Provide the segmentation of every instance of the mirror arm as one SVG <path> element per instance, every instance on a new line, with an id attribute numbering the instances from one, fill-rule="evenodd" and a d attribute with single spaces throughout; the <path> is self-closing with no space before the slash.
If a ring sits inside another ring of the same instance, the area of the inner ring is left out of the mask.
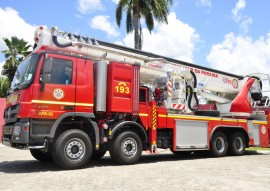
<path id="1" fill-rule="evenodd" d="M 40 91 L 43 92 L 44 92 L 45 84 L 43 81 L 41 84 Z"/>

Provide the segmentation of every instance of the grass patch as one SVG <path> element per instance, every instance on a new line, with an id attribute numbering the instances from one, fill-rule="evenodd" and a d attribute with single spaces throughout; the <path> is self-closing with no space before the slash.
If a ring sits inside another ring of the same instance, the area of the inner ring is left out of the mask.
<path id="1" fill-rule="evenodd" d="M 270 148 L 264 148 L 256 147 L 252 147 L 250 148 L 246 148 L 247 151 L 270 151 Z"/>

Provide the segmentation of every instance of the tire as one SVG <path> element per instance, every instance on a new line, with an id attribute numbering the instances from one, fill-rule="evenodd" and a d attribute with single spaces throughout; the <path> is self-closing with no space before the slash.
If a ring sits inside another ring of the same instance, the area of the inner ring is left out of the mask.
<path id="1" fill-rule="evenodd" d="M 44 162 L 50 162 L 52 161 L 52 157 L 50 153 L 48 152 L 44 152 L 40 150 L 36 149 L 30 149 L 30 152 L 31 154 L 36 160 Z"/>
<path id="2" fill-rule="evenodd" d="M 74 129 L 63 132 L 59 137 L 58 137 L 53 147 L 52 152 L 53 159 L 56 164 L 61 168 L 69 170 L 81 168 L 85 166 L 89 161 L 91 157 L 92 153 L 92 144 L 90 139 L 88 135 L 84 132 L 80 130 Z"/>
<path id="3" fill-rule="evenodd" d="M 102 158 L 106 153 L 106 151 L 95 150 L 94 149 L 91 157 L 91 160 L 97 160 Z"/>
<path id="4" fill-rule="evenodd" d="M 219 131 L 215 133 L 214 134 L 211 141 L 211 145 L 210 152 L 213 157 L 222 157 L 226 155 L 228 150 L 228 143 L 226 135 L 222 132 Z"/>
<path id="5" fill-rule="evenodd" d="M 239 132 L 235 132 L 235 134 L 234 132 L 230 138 L 229 136 L 229 147 L 228 151 L 230 155 L 236 156 L 240 156 L 244 154 L 246 146 L 246 142 L 245 138 L 243 134 Z"/>
<path id="6" fill-rule="evenodd" d="M 113 160 L 118 163 L 124 165 L 128 165 L 136 163 L 140 158 L 141 157 L 142 149 L 142 143 L 140 138 L 135 132 L 131 131 L 126 131 L 121 133 L 112 141 L 111 146 L 109 151 L 112 159 Z"/>

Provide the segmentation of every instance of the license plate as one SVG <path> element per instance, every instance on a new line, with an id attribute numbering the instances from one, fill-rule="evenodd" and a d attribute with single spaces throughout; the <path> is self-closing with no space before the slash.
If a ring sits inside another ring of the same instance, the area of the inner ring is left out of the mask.
<path id="1" fill-rule="evenodd" d="M 13 129 L 14 127 L 13 134 L 15 135 L 19 135 L 21 132 L 21 127 L 19 126 L 14 126 Z"/>

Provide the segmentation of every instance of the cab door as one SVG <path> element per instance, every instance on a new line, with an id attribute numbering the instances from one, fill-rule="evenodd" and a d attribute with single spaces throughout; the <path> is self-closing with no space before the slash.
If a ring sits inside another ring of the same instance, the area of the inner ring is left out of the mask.
<path id="1" fill-rule="evenodd" d="M 39 72 L 39 83 L 35 84 L 33 89 L 32 110 L 33 118 L 38 118 L 55 119 L 67 112 L 74 112 L 75 106 L 75 98 L 76 70 L 76 62 L 77 58 L 60 55 L 54 54 L 46 54 L 40 61 L 41 67 Z M 42 83 L 42 79 L 44 80 L 42 76 L 44 67 L 46 62 L 50 62 L 49 65 L 51 66 L 50 73 L 46 76 L 48 76 L 48 80 L 46 83 Z"/>

